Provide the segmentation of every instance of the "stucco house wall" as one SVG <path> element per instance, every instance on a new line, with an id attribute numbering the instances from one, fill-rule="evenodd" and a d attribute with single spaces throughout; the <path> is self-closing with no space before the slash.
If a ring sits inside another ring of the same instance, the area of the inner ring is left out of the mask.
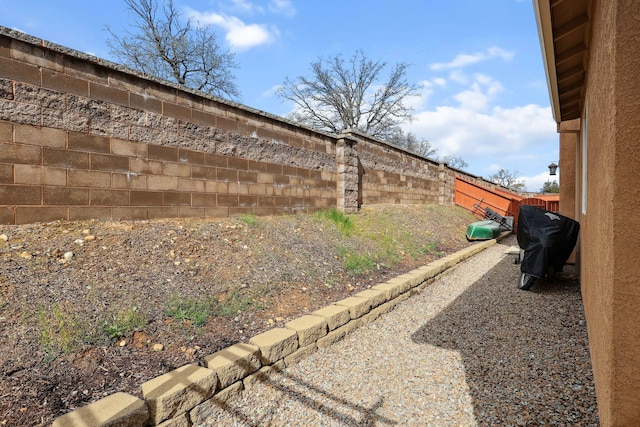
<path id="1" fill-rule="evenodd" d="M 640 77 L 640 2 L 595 1 L 593 9 L 593 30 L 585 95 L 586 107 L 583 116 L 583 131 L 586 135 L 586 184 L 586 204 L 583 203 L 582 216 L 583 231 L 581 273 L 595 379 L 601 417 L 603 425 L 638 425 L 640 421 L 640 309 L 640 268 L 637 259 L 640 228 L 637 218 L 640 207 L 640 111 L 638 82 Z"/>
<path id="2" fill-rule="evenodd" d="M 534 0 L 545 58 L 554 116 L 559 123 L 562 179 L 560 184 L 563 213 L 570 214 L 573 209 L 581 225 L 581 233 L 578 263 L 601 426 L 640 426 L 640 268 L 638 247 L 640 196 L 640 71 L 640 1 L 598 0 L 567 2 L 543 0 Z M 585 27 L 584 15 L 589 19 L 582 46 L 586 54 L 581 58 L 585 69 L 583 84 L 562 88 L 563 75 L 557 72 L 559 63 L 567 58 L 568 52 L 553 52 L 562 38 Z M 564 132 L 575 127 L 574 117 L 568 113 L 572 105 L 568 101 L 577 90 L 580 95 L 579 132 Z M 567 15 L 581 7 L 585 10 L 579 19 L 567 19 Z M 565 27 L 553 23 L 564 19 Z"/>

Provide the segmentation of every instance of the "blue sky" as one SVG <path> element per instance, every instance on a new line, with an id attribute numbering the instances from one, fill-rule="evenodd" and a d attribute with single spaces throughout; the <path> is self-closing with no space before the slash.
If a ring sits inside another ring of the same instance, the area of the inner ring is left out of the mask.
<path id="1" fill-rule="evenodd" d="M 407 74 L 408 80 L 422 85 L 421 95 L 410 100 L 416 120 L 403 126 L 404 130 L 427 140 L 439 150 L 438 155 L 457 155 L 469 163 L 468 172 L 486 177 L 501 168 L 518 171 L 530 191 L 538 191 L 549 177 L 547 165 L 558 160 L 558 136 L 551 112 L 532 2 L 528 0 L 305 0 L 174 0 L 174 4 L 184 15 L 212 25 L 222 46 L 234 52 L 240 68 L 235 71 L 242 104 L 283 117 L 294 107 L 276 97 L 275 90 L 287 77 L 310 76 L 310 64 L 318 59 L 342 54 L 346 59 L 360 49 L 372 60 L 388 62 L 387 70 L 400 61 L 410 64 Z M 112 60 L 106 42 L 108 38 L 107 25 L 115 32 L 123 31 L 135 19 L 121 0 L 0 0 L 0 24 L 67 47 Z"/>

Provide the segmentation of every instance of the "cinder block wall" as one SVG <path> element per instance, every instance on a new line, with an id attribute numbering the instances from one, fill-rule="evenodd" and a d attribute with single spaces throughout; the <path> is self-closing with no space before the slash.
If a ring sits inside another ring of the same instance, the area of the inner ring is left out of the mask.
<path id="1" fill-rule="evenodd" d="M 360 162 L 362 200 L 367 204 L 404 204 L 441 203 L 440 196 L 444 190 L 442 186 L 442 179 L 439 175 L 439 164 L 397 149 L 385 144 L 380 144 L 364 135 L 358 135 L 358 154 Z M 453 199 L 453 191 L 451 191 L 451 202 Z"/>
<path id="2" fill-rule="evenodd" d="M 336 146 L 342 136 L 313 131 L 266 113 L 157 80 L 109 62 L 4 28 L 0 26 L 0 224 L 18 224 L 57 220 L 227 216 L 241 213 L 280 214 L 347 206 L 350 210 L 366 204 L 446 203 L 453 200 L 453 189 L 442 182 L 453 182 L 453 172 L 436 163 L 356 133 L 348 135 L 354 142 L 346 160 L 359 167 L 344 168 L 336 156 Z M 348 185 L 337 185 L 339 172 L 349 171 Z"/>

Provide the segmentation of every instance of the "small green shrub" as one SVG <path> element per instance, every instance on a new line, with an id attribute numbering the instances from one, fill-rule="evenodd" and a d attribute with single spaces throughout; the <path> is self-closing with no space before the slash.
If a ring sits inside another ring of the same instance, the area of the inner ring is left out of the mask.
<path id="1" fill-rule="evenodd" d="M 437 256 L 438 251 L 435 251 L 436 246 L 436 242 L 430 242 L 425 244 L 421 245 L 414 243 L 407 246 L 407 253 L 415 259 L 417 259 L 422 256 L 432 254 L 436 254 Z"/>
<path id="2" fill-rule="evenodd" d="M 232 288 L 228 293 L 225 299 L 221 301 L 215 300 L 212 309 L 213 315 L 218 316 L 231 316 L 245 311 L 252 307 L 259 309 L 264 309 L 263 305 L 257 303 L 256 298 L 242 293 L 240 289 L 236 288 Z"/>
<path id="3" fill-rule="evenodd" d="M 239 217 L 239 219 L 250 227 L 256 226 L 258 222 L 258 217 L 254 214 L 244 214 Z"/>
<path id="4" fill-rule="evenodd" d="M 175 296 L 168 301 L 165 311 L 165 315 L 172 318 L 180 320 L 184 322 L 190 321 L 194 325 L 200 327 L 204 325 L 209 317 L 213 315 L 212 310 L 212 304 L 207 300 L 197 300 L 187 299 Z"/>
<path id="5" fill-rule="evenodd" d="M 377 266 L 375 259 L 371 256 L 367 254 L 358 254 L 350 250 L 346 250 L 344 247 L 339 248 L 339 252 L 342 258 L 343 265 L 348 275 L 355 275 L 364 274 L 375 269 Z"/>
<path id="6" fill-rule="evenodd" d="M 231 316 L 251 309 L 261 310 L 266 307 L 260 302 L 260 297 L 266 295 L 269 291 L 269 287 L 265 285 L 257 287 L 248 293 L 243 293 L 239 288 L 234 288 L 229 291 L 224 299 L 219 300 L 215 298 L 194 300 L 182 298 L 177 296 L 172 297 L 167 304 L 165 311 L 166 316 L 186 322 L 189 321 L 193 325 L 199 327 L 204 326 L 210 316 Z"/>
<path id="7" fill-rule="evenodd" d="M 345 236 L 349 236 L 353 230 L 355 225 L 349 216 L 339 211 L 335 207 L 326 211 L 319 212 L 319 215 L 331 221 L 342 231 Z"/>
<path id="8" fill-rule="evenodd" d="M 105 334 L 111 339 L 117 338 L 125 335 L 129 332 L 144 327 L 146 323 L 146 316 L 138 310 L 136 306 L 133 306 L 125 310 L 119 312 L 112 316 L 111 320 L 106 322 L 104 329 Z"/>
<path id="9" fill-rule="evenodd" d="M 81 322 L 72 314 L 56 303 L 50 307 L 41 307 L 38 312 L 39 342 L 48 354 L 52 354 L 58 352 L 69 353 L 81 348 L 84 334 L 81 328 Z"/>
<path id="10" fill-rule="evenodd" d="M 401 261 L 401 255 L 399 251 L 395 248 L 389 248 L 376 255 L 377 263 L 378 264 L 385 267 L 391 267 L 397 263 Z"/>
<path id="11" fill-rule="evenodd" d="M 421 247 L 419 250 L 420 254 L 425 255 L 432 253 L 435 249 L 436 247 L 436 243 L 434 242 L 429 242 Z"/>

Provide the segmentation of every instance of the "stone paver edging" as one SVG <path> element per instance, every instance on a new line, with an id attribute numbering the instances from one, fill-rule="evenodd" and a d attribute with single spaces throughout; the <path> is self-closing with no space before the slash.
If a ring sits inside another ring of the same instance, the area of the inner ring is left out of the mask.
<path id="1" fill-rule="evenodd" d="M 295 364 L 312 354 L 318 349 L 331 345 L 362 325 L 372 321 L 433 282 L 439 274 L 496 243 L 496 239 L 480 242 L 419 268 L 296 319 L 286 323 L 284 328 L 274 328 L 251 338 L 248 344 L 239 343 L 205 357 L 206 367 L 189 364 L 143 383 L 141 387 L 144 400 L 125 393 L 116 393 L 59 417 L 53 422 L 52 427 L 71 427 L 90 426 L 95 427 L 160 425 L 166 427 L 186 427 L 205 419 L 212 408 L 223 406 L 227 400 L 239 394 L 245 388 L 265 380 L 272 370 L 278 371 Z M 505 232 L 498 240 L 509 234 Z"/>

